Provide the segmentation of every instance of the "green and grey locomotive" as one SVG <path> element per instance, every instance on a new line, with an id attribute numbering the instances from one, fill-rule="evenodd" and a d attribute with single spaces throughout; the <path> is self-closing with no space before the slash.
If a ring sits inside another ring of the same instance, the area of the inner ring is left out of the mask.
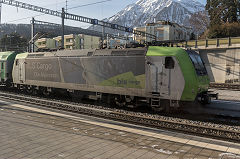
<path id="1" fill-rule="evenodd" d="M 65 91 L 78 98 L 85 98 L 85 97 L 112 102 L 120 106 L 126 105 L 137 106 L 142 103 L 146 103 L 156 110 L 168 110 L 171 108 L 178 108 L 181 102 L 194 102 L 198 97 L 203 102 L 208 103 L 210 98 L 208 94 L 209 80 L 206 69 L 199 55 L 194 51 L 177 48 L 151 46 L 147 48 L 123 49 L 119 50 L 115 49 L 97 50 L 69 50 L 53 52 L 28 53 L 18 54 L 14 62 L 12 75 L 14 86 L 20 89 L 25 89 L 30 92 L 37 91 L 41 91 L 46 95 L 57 90 Z"/>

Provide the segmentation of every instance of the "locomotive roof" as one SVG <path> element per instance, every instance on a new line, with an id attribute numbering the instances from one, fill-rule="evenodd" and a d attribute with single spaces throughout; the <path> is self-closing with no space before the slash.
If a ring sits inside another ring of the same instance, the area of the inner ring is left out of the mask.
<path id="1" fill-rule="evenodd" d="M 17 59 L 22 59 L 27 57 L 29 53 L 21 53 L 17 55 L 16 58 Z"/>
<path id="2" fill-rule="evenodd" d="M 74 50 L 62 50 L 55 52 L 41 52 L 33 53 L 23 54 L 17 57 L 18 58 L 22 57 L 23 58 L 34 58 L 53 57 L 75 57 L 94 56 L 133 56 L 145 56 L 147 51 L 147 48 L 132 48 L 130 49 L 104 49 L 100 50 L 96 49 L 92 49 Z"/>
<path id="3" fill-rule="evenodd" d="M 74 50 L 61 50 L 54 52 L 42 52 L 30 53 L 26 53 L 18 54 L 16 58 L 18 59 L 21 58 L 35 58 L 54 57 L 79 57 L 98 56 L 146 56 L 144 55 L 151 56 L 183 56 L 187 55 L 186 51 L 180 48 L 172 47 L 163 47 L 155 46 L 151 46 L 148 48 L 140 48 L 120 49 L 104 49 L 100 50 L 96 49 L 92 49 Z M 1 53 L 0 56 L 1 58 Z"/>
<path id="4" fill-rule="evenodd" d="M 151 46 L 153 47 L 149 47 L 147 54 L 147 56 L 181 56 L 186 55 L 186 51 L 181 48 L 175 47 L 165 47 Z"/>
<path id="5" fill-rule="evenodd" d="M 12 51 L 9 51 L 7 52 L 0 52 L 0 60 L 5 60 L 11 55 L 16 52 Z"/>

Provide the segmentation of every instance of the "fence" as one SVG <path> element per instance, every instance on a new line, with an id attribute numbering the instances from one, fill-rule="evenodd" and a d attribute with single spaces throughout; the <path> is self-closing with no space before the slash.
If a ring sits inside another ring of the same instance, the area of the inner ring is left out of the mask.
<path id="1" fill-rule="evenodd" d="M 229 46 L 227 47 L 238 45 L 238 43 L 240 47 L 240 37 L 230 37 L 228 38 L 223 38 L 211 39 L 197 40 L 193 40 L 180 43 L 177 43 L 177 46 L 188 47 L 196 48 L 203 47 L 224 47 Z"/>

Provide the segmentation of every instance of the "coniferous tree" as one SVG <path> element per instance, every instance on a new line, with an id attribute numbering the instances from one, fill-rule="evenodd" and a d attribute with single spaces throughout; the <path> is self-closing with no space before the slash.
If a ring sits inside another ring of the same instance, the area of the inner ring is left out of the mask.
<path id="1" fill-rule="evenodd" d="M 9 51 L 18 51 L 22 50 L 27 51 L 24 49 L 26 49 L 28 45 L 27 40 L 26 38 L 21 36 L 17 33 L 13 32 L 14 33 L 4 35 L 0 40 L 1 47 L 0 47 L 2 50 Z"/>
<path id="2" fill-rule="evenodd" d="M 208 32 L 208 37 L 212 38 L 216 38 L 232 36 L 240 36 L 240 33 L 237 31 L 240 30 L 239 24 L 240 22 L 240 0 L 207 0 L 206 9 L 208 12 L 210 20 L 210 24 Z"/>
<path id="3" fill-rule="evenodd" d="M 221 24 L 221 15 L 219 9 L 220 11 L 221 5 L 220 0 L 207 0 L 206 9 L 208 11 L 210 18 L 210 26 L 217 25 Z"/>
<path id="4" fill-rule="evenodd" d="M 227 22 L 232 23 L 237 22 L 239 21 L 240 7 L 240 0 L 207 0 L 206 9 L 208 12 L 211 20 L 210 25 L 217 25 L 222 24 Z"/>
<path id="5" fill-rule="evenodd" d="M 222 0 L 223 9 L 222 13 L 223 17 L 222 16 L 223 20 L 222 18 L 223 22 L 227 23 L 225 22 L 233 23 L 238 21 L 238 6 L 239 0 Z"/>

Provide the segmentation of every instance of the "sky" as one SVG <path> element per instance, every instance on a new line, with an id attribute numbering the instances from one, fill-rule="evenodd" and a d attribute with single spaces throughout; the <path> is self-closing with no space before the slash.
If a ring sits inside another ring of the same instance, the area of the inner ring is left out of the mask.
<path id="1" fill-rule="evenodd" d="M 98 4 L 72 9 L 69 9 L 68 12 L 74 14 L 97 19 L 102 19 L 110 17 L 118 12 L 124 8 L 128 5 L 136 2 L 138 0 L 113 0 Z M 35 19 L 44 21 L 56 23 L 60 24 L 61 22 L 61 18 L 56 17 L 47 15 L 41 15 L 41 13 L 36 12 L 10 6 L 4 5 L 2 7 L 2 23 L 16 23 L 14 24 L 24 23 L 29 24 L 31 19 L 31 17 L 35 16 Z M 58 10 L 60 11 L 62 7 L 66 7 L 66 0 L 44 0 L 38 1 L 40 0 L 17 0 L 19 1 L 47 8 L 54 10 Z M 96 2 L 103 1 L 104 0 L 67 0 L 68 2 L 68 8 L 70 8 L 78 6 Z M 66 25 L 81 27 L 85 28 L 89 26 L 89 25 L 85 23 L 75 22 L 70 20 L 66 20 Z M 203 5 L 206 0 L 199 0 Z"/>

